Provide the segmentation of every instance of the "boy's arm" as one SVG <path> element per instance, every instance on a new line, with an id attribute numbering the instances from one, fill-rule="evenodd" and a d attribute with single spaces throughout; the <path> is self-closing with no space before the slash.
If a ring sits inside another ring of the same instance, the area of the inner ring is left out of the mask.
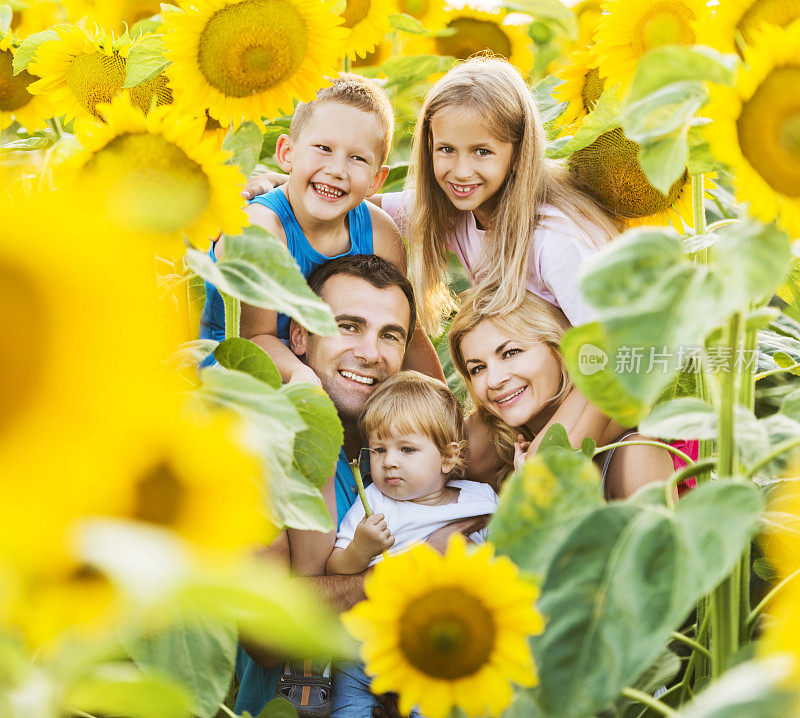
<path id="1" fill-rule="evenodd" d="M 241 305 L 240 335 L 261 347 L 272 359 L 279 371 L 284 383 L 303 381 L 319 385 L 319 378 L 277 337 L 277 312 L 243 303 Z M 251 223 L 265 229 L 286 243 L 286 238 L 280 221 L 274 213 L 259 203 L 246 206 L 245 210 Z"/>
<path id="2" fill-rule="evenodd" d="M 379 209 L 371 207 L 370 212 L 373 229 L 373 250 L 375 254 L 393 263 L 406 275 L 407 271 L 407 262 L 405 249 L 399 232 L 394 222 L 386 213 Z M 430 340 L 418 321 L 412 338 L 407 347 L 404 361 L 403 368 L 416 370 L 443 381 L 445 378 L 436 352 Z"/>

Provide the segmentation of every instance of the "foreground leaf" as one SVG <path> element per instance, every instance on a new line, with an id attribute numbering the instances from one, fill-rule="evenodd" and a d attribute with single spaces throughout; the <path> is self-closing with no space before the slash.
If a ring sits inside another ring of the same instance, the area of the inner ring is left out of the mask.
<path id="1" fill-rule="evenodd" d="M 224 340 L 214 349 L 214 357 L 221 366 L 227 369 L 244 373 L 250 375 L 274 389 L 279 389 L 282 383 L 280 373 L 269 355 L 260 347 L 251 341 L 237 337 Z"/>
<path id="2" fill-rule="evenodd" d="M 152 79 L 162 72 L 170 65 L 170 61 L 166 59 L 164 52 L 163 34 L 152 34 L 143 36 L 135 42 L 130 49 L 125 66 L 126 72 L 123 88 L 130 88 Z"/>

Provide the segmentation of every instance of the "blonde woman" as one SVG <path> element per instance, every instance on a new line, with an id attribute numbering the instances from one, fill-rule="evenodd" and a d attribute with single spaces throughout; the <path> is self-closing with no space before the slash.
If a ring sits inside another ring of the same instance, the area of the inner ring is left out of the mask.
<path id="1" fill-rule="evenodd" d="M 580 445 L 583 418 L 588 402 L 573 385 L 558 348 L 561 338 L 570 325 L 562 312 L 535 295 L 528 293 L 513 311 L 503 314 L 487 311 L 494 297 L 495 288 L 468 290 L 462 297 L 462 305 L 454 319 L 449 337 L 451 354 L 455 366 L 464 379 L 476 409 L 471 417 L 469 437 L 471 450 L 478 454 L 481 447 L 472 445 L 490 442 L 496 457 L 496 486 L 516 467 L 523 463 L 531 441 L 540 434 L 558 413 L 565 423 L 573 445 Z M 667 479 L 676 468 L 671 452 L 659 447 L 632 444 L 600 454 L 596 459 L 603 476 L 605 494 L 608 499 L 626 498 L 647 483 Z M 635 431 L 622 433 L 613 424 L 599 438 L 599 445 L 616 442 L 623 438 L 630 442 L 641 438 Z"/>

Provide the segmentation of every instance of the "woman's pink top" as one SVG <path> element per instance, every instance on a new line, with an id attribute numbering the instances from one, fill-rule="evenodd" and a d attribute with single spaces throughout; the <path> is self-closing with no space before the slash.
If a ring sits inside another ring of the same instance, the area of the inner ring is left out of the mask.
<path id="1" fill-rule="evenodd" d="M 527 290 L 560 308 L 574 327 L 595 319 L 595 313 L 585 302 L 578 288 L 579 267 L 584 260 L 599 251 L 593 238 L 558 209 L 550 205 L 540 205 L 539 210 L 540 218 L 532 239 Z M 462 263 L 471 281 L 479 280 L 486 232 L 478 227 L 473 212 L 461 212 L 456 223 L 455 231 L 447 237 L 448 245 Z M 408 232 L 413 192 L 407 191 L 383 194 L 382 207 L 393 219 L 404 236 L 408 237 Z M 599 227 L 597 236 L 604 236 Z"/>

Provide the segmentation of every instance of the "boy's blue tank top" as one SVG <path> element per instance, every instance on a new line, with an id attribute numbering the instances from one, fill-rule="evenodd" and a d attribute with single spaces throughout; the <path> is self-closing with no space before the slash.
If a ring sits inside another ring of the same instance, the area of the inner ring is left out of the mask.
<path id="1" fill-rule="evenodd" d="M 310 245 L 294 215 L 286 195 L 279 187 L 270 192 L 252 199 L 250 203 L 262 204 L 277 214 L 285 232 L 289 252 L 296 261 L 303 276 L 307 278 L 315 268 L 332 259 L 342 256 L 365 254 L 373 254 L 372 222 L 366 201 L 362 202 L 348 213 L 348 224 L 351 246 L 347 252 L 331 257 L 321 254 Z M 206 281 L 205 286 L 206 298 L 200 321 L 200 338 L 222 341 L 225 337 L 224 301 L 215 286 Z M 277 335 L 284 343 L 288 343 L 290 317 L 279 312 Z M 212 354 L 201 363 L 201 367 L 215 363 Z M 208 252 L 209 257 L 216 262 L 213 242 Z"/>

